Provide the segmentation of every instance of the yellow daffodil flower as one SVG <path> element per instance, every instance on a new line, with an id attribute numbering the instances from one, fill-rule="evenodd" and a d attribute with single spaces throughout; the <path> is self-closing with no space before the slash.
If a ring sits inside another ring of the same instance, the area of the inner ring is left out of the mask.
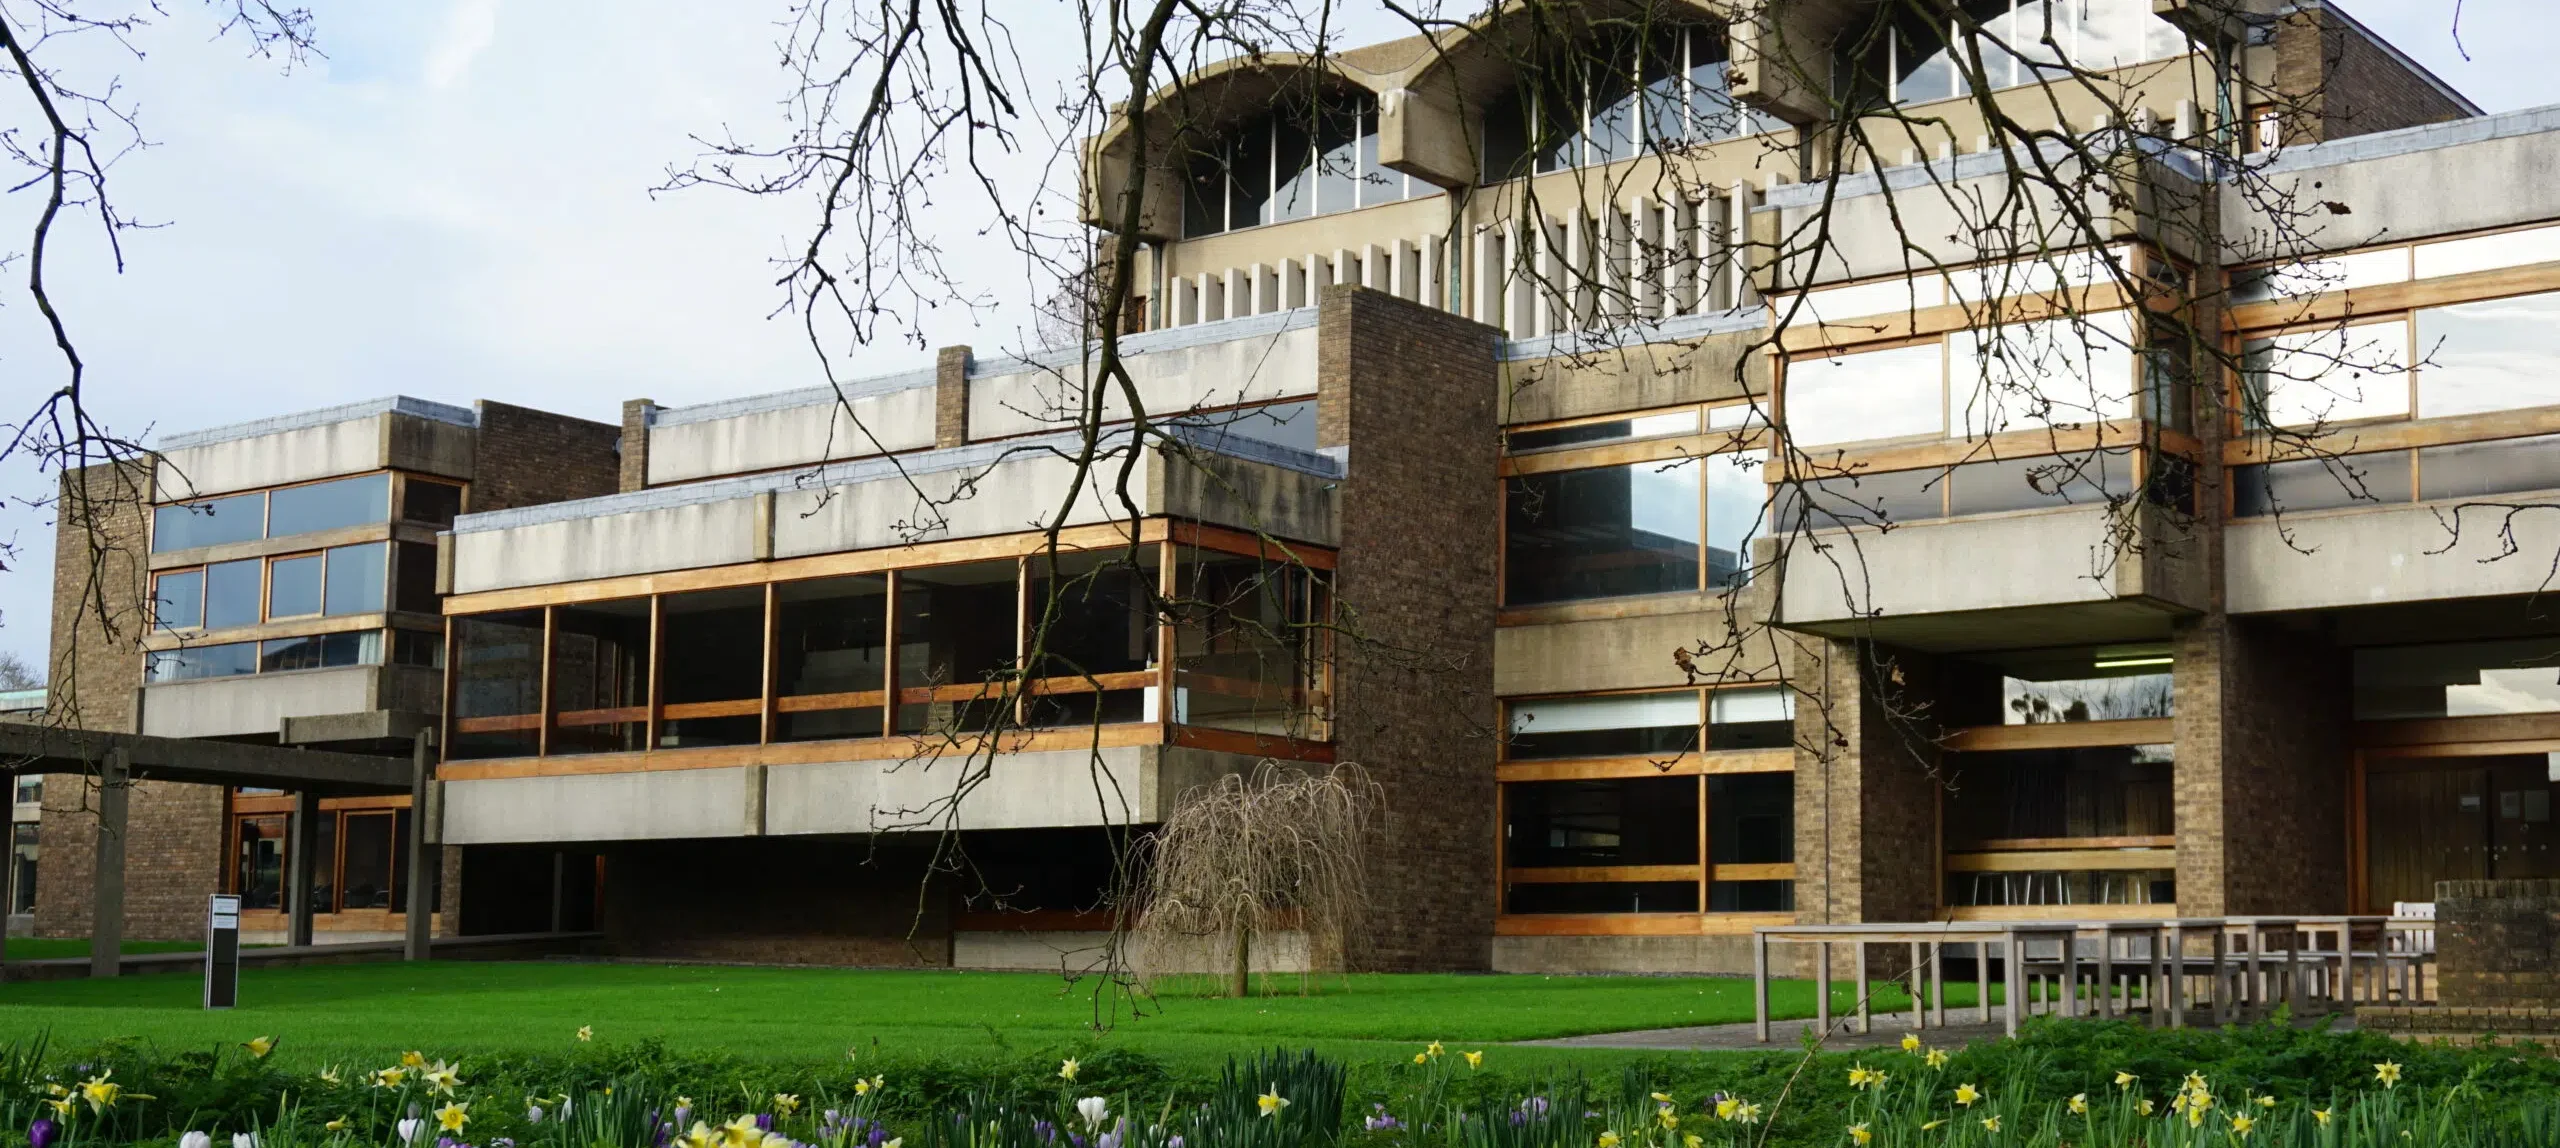
<path id="1" fill-rule="evenodd" d="M 1738 1123 L 1747 1124 L 1756 1124 L 1760 1120 L 1762 1113 L 1762 1107 L 1754 1103 L 1744 1103 L 1737 1110 L 1734 1118 Z"/>
<path id="2" fill-rule="evenodd" d="M 53 1082 L 46 1085 L 44 1091 L 46 1095 L 54 1097 L 63 1097 L 70 1095 L 70 1090 L 65 1086 L 57 1082 Z"/>
<path id="3" fill-rule="evenodd" d="M 591 1025 L 583 1025 L 576 1030 L 575 1039 L 581 1042 L 591 1042 L 593 1038 L 593 1029 Z"/>
<path id="4" fill-rule="evenodd" d="M 765 1134 L 758 1126 L 753 1116 L 741 1115 L 719 1129 L 720 1136 L 719 1143 L 725 1148 L 752 1148 L 764 1140 Z"/>
<path id="5" fill-rule="evenodd" d="M 407 1078 L 407 1070 L 399 1067 L 389 1067 L 377 1071 L 371 1075 L 370 1083 L 375 1087 L 384 1088 L 398 1088 Z"/>
<path id="6" fill-rule="evenodd" d="M 1683 1148 L 1703 1148 L 1704 1142 L 1703 1137 L 1696 1133 L 1685 1133 L 1682 1138 Z"/>
<path id="7" fill-rule="evenodd" d="M 463 1131 L 469 1119 L 467 1102 L 450 1102 L 434 1112 L 440 1131 L 458 1133 Z"/>
<path id="8" fill-rule="evenodd" d="M 420 1068 L 425 1066 L 427 1062 L 422 1053 L 415 1050 L 411 1050 L 402 1054 L 399 1065 L 404 1068 Z"/>
<path id="9" fill-rule="evenodd" d="M 2127 1071 L 2120 1070 L 2116 1075 L 2115 1082 L 2120 1089 L 2128 1088 L 2139 1081 L 2140 1077 Z"/>
<path id="10" fill-rule="evenodd" d="M 2190 1072 L 2185 1079 L 2182 1087 L 2191 1090 L 2205 1090 L 2208 1086 L 2207 1079 L 2199 1072 Z"/>
<path id="11" fill-rule="evenodd" d="M 1922 1132 L 1932 1131 L 1946 1124 L 1947 1120 L 1942 1119 L 1926 1122 L 1921 1127 Z"/>
<path id="12" fill-rule="evenodd" d="M 1918 1052 L 1922 1047 L 1922 1042 L 1916 1034 L 1907 1034 L 1901 1040 L 1901 1048 L 1906 1052 Z"/>
<path id="13" fill-rule="evenodd" d="M 1658 1108 L 1656 1120 L 1665 1130 L 1675 1130 L 1679 1123 L 1679 1116 L 1671 1106 L 1665 1105 Z"/>
<path id="14" fill-rule="evenodd" d="M 1719 1120 L 1731 1120 L 1740 1107 L 1742 1102 L 1737 1098 L 1728 1097 L 1717 1101 L 1715 1108 L 1715 1114 Z"/>
<path id="15" fill-rule="evenodd" d="M 2277 1099 L 2271 1096 L 2262 1096 L 2256 1098 L 2256 1102 L 2260 1107 L 2271 1109 L 2277 1105 Z"/>
<path id="16" fill-rule="evenodd" d="M 324 1123 L 324 1129 L 331 1132 L 343 1131 L 349 1126 L 350 1120 L 346 1115 Z"/>
<path id="17" fill-rule="evenodd" d="M 2246 1115 L 2239 1115 L 2232 1118 L 2231 1131 L 2236 1138 L 2245 1140 L 2253 1131 L 2255 1124 L 2254 1119 Z"/>
<path id="18" fill-rule="evenodd" d="M 1675 1103 L 1674 1098 L 1670 1095 L 1663 1092 L 1656 1091 L 1649 1094 L 1651 1099 L 1658 1104 L 1670 1104 Z"/>
<path id="19" fill-rule="evenodd" d="M 801 1105 L 800 1098 L 794 1094 L 784 1093 L 776 1093 L 773 1098 L 774 1111 L 778 1117 L 787 1118 L 795 1114 Z"/>
<path id="20" fill-rule="evenodd" d="M 2323 1108 L 2315 1110 L 2311 1113 L 2318 1125 L 2325 1126 L 2330 1123 L 2332 1116 L 2332 1110 Z"/>
<path id="21" fill-rule="evenodd" d="M 422 1078 L 434 1092 L 440 1095 L 451 1095 L 462 1082 L 455 1067 L 439 1059 L 422 1074 Z"/>
<path id="22" fill-rule="evenodd" d="M 2155 1109 L 2155 1105 L 2151 1098 L 2138 1098 L 2137 1105 L 2137 1110 L 2140 1115 L 2147 1117 L 2151 1115 Z"/>
<path id="23" fill-rule="evenodd" d="M 46 1099 L 42 1103 L 51 1108 L 60 1120 L 67 1121 L 73 1117 L 76 1109 L 76 1101 L 69 1098 Z"/>
<path id="24" fill-rule="evenodd" d="M 1862 1064 L 1856 1064 L 1848 1071 L 1847 1080 L 1849 1085 L 1853 1088 L 1865 1088 L 1874 1074 Z"/>
<path id="25" fill-rule="evenodd" d="M 1959 1085 L 1955 1091 L 1954 1098 L 1957 1105 L 1969 1107 L 1979 1101 L 1983 1094 L 1972 1084 L 1968 1083 Z"/>
<path id="26" fill-rule="evenodd" d="M 1860 1123 L 1849 1126 L 1847 1131 L 1856 1145 L 1868 1145 L 1873 1139 L 1873 1134 L 1868 1123 Z"/>
<path id="27" fill-rule="evenodd" d="M 2402 1077 L 2402 1065 L 2396 1062 L 2384 1062 L 2375 1065 L 2376 1079 L 2387 1088 L 2395 1087 Z"/>
<path id="28" fill-rule="evenodd" d="M 249 1052 L 253 1059 L 261 1059 L 265 1057 L 275 1048 L 276 1040 L 270 1036 L 260 1036 L 243 1043 L 243 1047 Z"/>
<path id="29" fill-rule="evenodd" d="M 1059 1078 L 1072 1082 L 1076 1079 L 1080 1066 L 1078 1061 L 1071 1057 L 1064 1060 L 1058 1073 Z"/>
<path id="30" fill-rule="evenodd" d="M 79 1088 L 79 1096 L 89 1104 L 93 1112 L 101 1112 L 114 1106 L 123 1093 L 122 1087 L 107 1079 L 113 1074 L 110 1069 L 82 1083 Z"/>
<path id="31" fill-rule="evenodd" d="M 1260 1117 L 1275 1117 L 1281 1110 L 1289 1105 L 1290 1101 L 1277 1094 L 1276 1085 L 1273 1090 L 1256 1097 Z M 1434 1048 L 1439 1047 L 1435 1043 Z"/>
<path id="32" fill-rule="evenodd" d="M 1482 1062 L 1483 1052 L 1479 1050 L 1462 1053 L 1471 1069 L 1479 1068 Z"/>
<path id="33" fill-rule="evenodd" d="M 1940 1049 L 1930 1049 L 1924 1057 L 1924 1061 L 1929 1068 L 1934 1069 L 1943 1068 L 1949 1058 L 1947 1053 Z"/>
<path id="34" fill-rule="evenodd" d="M 855 1089 L 857 1096 L 866 1096 L 872 1092 L 885 1088 L 885 1075 L 876 1075 L 867 1079 L 856 1078 Z"/>
<path id="35" fill-rule="evenodd" d="M 717 1136 L 704 1122 L 695 1121 L 689 1130 L 675 1141 L 676 1148 L 715 1148 L 719 1141 Z"/>
<path id="36" fill-rule="evenodd" d="M 1996 1115 L 1984 1118 L 1981 1122 L 1982 1126 L 1987 1132 L 1996 1133 L 2000 1131 L 2001 1125 L 2001 1118 Z"/>
<path id="37" fill-rule="evenodd" d="M 2085 1093 L 2078 1093 L 2069 1098 L 2067 1105 L 2069 1111 L 2073 1114 L 2087 1114 L 2089 1107 Z"/>
<path id="38" fill-rule="evenodd" d="M 1604 1131 L 1599 1134 L 1597 1141 L 1598 1148 L 1618 1148 L 1621 1142 L 1621 1137 L 1614 1131 Z"/>
<path id="39" fill-rule="evenodd" d="M 1417 1065 L 1427 1064 L 1429 1058 L 1427 1054 L 1419 1052 L 1413 1056 L 1413 1063 Z"/>
<path id="40" fill-rule="evenodd" d="M 1435 1041 L 1427 1046 L 1426 1051 L 1428 1055 L 1435 1058 L 1443 1055 L 1445 1051 L 1441 1042 Z"/>
<path id="41" fill-rule="evenodd" d="M 2205 1117 L 2205 1109 L 2190 1107 L 2187 1113 L 2187 1123 L 2192 1128 L 2200 1127 Z"/>
<path id="42" fill-rule="evenodd" d="M 342 1083 L 339 1068 L 333 1064 L 321 1070 L 318 1075 L 323 1082 L 334 1086 Z"/>

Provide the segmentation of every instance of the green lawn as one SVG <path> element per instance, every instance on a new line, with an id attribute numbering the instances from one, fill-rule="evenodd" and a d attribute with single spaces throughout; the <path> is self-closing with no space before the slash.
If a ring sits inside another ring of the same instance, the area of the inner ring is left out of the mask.
<path id="1" fill-rule="evenodd" d="M 579 1026 L 593 1026 L 598 1039 L 622 1042 L 657 1036 L 674 1048 L 779 1060 L 834 1059 L 856 1044 L 925 1053 L 1126 1046 L 1180 1061 L 1221 1060 L 1229 1053 L 1276 1043 L 1316 1047 L 1349 1059 L 1402 1058 L 1434 1038 L 1462 1047 L 1563 1035 L 1749 1020 L 1752 1012 L 1748 979 L 1700 977 L 1362 976 L 1327 981 L 1318 995 L 1165 999 L 1095 1035 L 1091 980 L 1071 989 L 1055 974 L 797 969 L 557 963 L 437 962 L 421 966 L 385 963 L 247 971 L 236 1012 L 208 1014 L 199 1007 L 201 979 L 177 974 L 0 985 L 0 1037 L 49 1028 L 57 1048 L 134 1035 L 174 1048 L 277 1035 L 285 1057 L 297 1063 L 369 1063 L 401 1048 L 422 1048 L 441 1055 L 564 1049 Z M 1805 981 L 1772 985 L 1776 1013 L 1808 1016 L 1813 992 Z M 1835 985 L 1835 1009 L 1854 1006 L 1848 985 Z M 1887 987 L 1876 1004 L 1890 1008 L 1903 999 Z"/>
<path id="2" fill-rule="evenodd" d="M 10 961 L 67 958 L 87 958 L 90 954 L 90 941 L 85 938 L 58 939 L 48 938 L 10 937 L 5 942 L 5 959 Z M 140 941 L 128 940 L 121 943 L 120 952 L 130 954 L 200 951 L 203 943 L 191 941 Z"/>

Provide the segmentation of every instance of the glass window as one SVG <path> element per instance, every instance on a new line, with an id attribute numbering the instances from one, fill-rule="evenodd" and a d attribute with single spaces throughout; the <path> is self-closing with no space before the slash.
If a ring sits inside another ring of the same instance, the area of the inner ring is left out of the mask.
<path id="1" fill-rule="evenodd" d="M 412 630 L 393 630 L 392 635 L 391 660 L 394 664 L 439 669 L 443 669 L 445 646 L 443 634 Z"/>
<path id="2" fill-rule="evenodd" d="M 896 591 L 898 684 L 902 692 L 898 714 L 899 733 L 942 732 L 985 728 L 1001 715 L 1002 702 L 992 696 L 997 690 L 988 684 L 1014 666 L 1017 654 L 1019 570 L 1010 559 L 899 572 Z M 930 701 L 909 698 L 903 691 L 924 689 L 946 691 Z"/>
<path id="3" fill-rule="evenodd" d="M 258 643 L 242 642 L 189 647 L 175 650 L 153 651 L 146 655 L 146 681 L 156 683 L 248 674 L 257 671 Z"/>
<path id="4" fill-rule="evenodd" d="M 1692 776 L 1512 783 L 1504 786 L 1505 862 L 1509 868 L 1574 867 L 1695 864 L 1698 859 L 1698 779 Z"/>
<path id="5" fill-rule="evenodd" d="M 1776 520 L 1781 530 L 1819 529 L 1932 520 L 1944 517 L 1948 470 L 1936 468 L 1895 471 L 1862 472 L 1784 484 L 1777 490 Z"/>
<path id="6" fill-rule="evenodd" d="M 1710 862 L 1715 867 L 1793 863 L 1794 859 L 1794 775 L 1790 773 L 1715 774 L 1707 776 Z M 1784 912 L 1793 908 L 1793 879 L 1746 876 L 1729 880 L 1711 870 L 1708 912 Z"/>
<path id="7" fill-rule="evenodd" d="M 1597 756 L 1673 757 L 1698 748 L 1700 704 L 1697 690 L 1680 690 L 1667 692 L 1528 700 L 1509 703 L 1507 759 L 1518 760 Z"/>
<path id="8" fill-rule="evenodd" d="M 1323 740 L 1323 625 L 1330 620 L 1328 589 L 1317 573 L 1294 564 L 1197 549 L 1181 550 L 1176 595 L 1168 605 L 1174 615 L 1176 701 L 1173 719 L 1182 724 L 1310 740 Z"/>
<path id="9" fill-rule="evenodd" d="M 381 664 L 382 632 L 369 630 L 324 635 L 268 640 L 261 645 L 260 671 L 267 672 Z"/>
<path id="10" fill-rule="evenodd" d="M 2100 451 L 2077 456 L 2045 456 L 1964 463 L 1949 470 L 1948 515 L 1955 516 L 2079 505 L 2101 505 L 2131 497 L 2133 490 L 2132 459 L 2126 454 Z"/>
<path id="11" fill-rule="evenodd" d="M 1058 555 L 1053 577 L 1047 555 L 1031 557 L 1028 640 L 1040 644 L 1039 659 L 1031 669 L 1032 677 L 1082 679 L 1088 676 L 1145 672 L 1157 663 L 1152 567 L 1161 552 L 1151 545 L 1132 552 L 1121 549 Z M 1136 721 L 1146 716 L 1144 686 L 1101 691 L 1049 694 L 1034 698 L 1028 706 L 1030 725 L 1057 725 Z"/>
<path id="12" fill-rule="evenodd" d="M 37 888 L 37 868 L 41 855 L 38 823 L 20 822 L 12 826 L 12 848 L 10 860 L 14 901 L 9 907 L 11 913 L 34 913 Z"/>
<path id="13" fill-rule="evenodd" d="M 281 895 L 286 846 L 286 818 L 280 814 L 236 817 L 237 851 L 232 882 L 244 909 L 273 910 L 282 908 Z"/>
<path id="14" fill-rule="evenodd" d="M 776 741 L 882 736 L 881 706 L 887 671 L 887 578 L 877 573 L 782 584 L 777 588 L 776 648 L 777 716 Z"/>
<path id="15" fill-rule="evenodd" d="M 345 909 L 402 909 L 392 896 L 397 842 L 394 835 L 395 812 L 387 810 L 378 812 L 350 812 L 345 815 L 343 872 L 344 904 Z"/>
<path id="16" fill-rule="evenodd" d="M 2551 332 L 2560 328 L 2560 291 L 2420 310 L 2416 312 L 2418 417 L 2436 417 L 2560 404 L 2560 347 L 2555 347 Z"/>
<path id="17" fill-rule="evenodd" d="M 385 607 L 387 544 L 378 542 L 333 548 L 327 551 L 326 613 L 332 615 L 381 612 Z"/>
<path id="18" fill-rule="evenodd" d="M 2375 418 L 2404 417 L 2410 412 L 2407 324 L 2393 319 L 2248 340 L 2243 355 L 2244 407 L 2250 426 L 2257 428 L 2306 426 Z"/>
<path id="19" fill-rule="evenodd" d="M 2389 720 L 2522 713 L 2560 712 L 2560 638 L 2530 638 L 2495 641 L 2363 648 L 2353 652 L 2354 717 L 2359 720 Z"/>
<path id="20" fill-rule="evenodd" d="M 2406 451 L 2381 452 L 2233 467 L 2229 470 L 2235 518 L 2409 501 L 2411 491 L 2410 454 Z"/>
<path id="21" fill-rule="evenodd" d="M 274 619 L 321 614 L 322 603 L 322 555 L 315 554 L 275 559 L 270 562 L 267 618 Z"/>
<path id="22" fill-rule="evenodd" d="M 554 607 L 551 683 L 554 730 L 548 752 L 559 754 L 635 751 L 645 747 L 650 627 L 648 598 Z"/>
<path id="23" fill-rule="evenodd" d="M 174 630 L 201 627 L 203 620 L 205 574 L 202 568 L 161 574 L 154 581 L 154 619 L 159 628 Z"/>
<path id="24" fill-rule="evenodd" d="M 1223 137 L 1195 144 L 1189 158 L 1184 228 L 1186 238 L 1404 199 L 1410 186 L 1402 174 L 1378 165 L 1374 101 L 1364 93 L 1326 92 L 1314 98 L 1290 98 L 1266 116 L 1225 129 Z"/>
<path id="25" fill-rule="evenodd" d="M 1785 687 L 1724 688 L 1708 694 L 1708 748 L 1712 750 L 1733 750 L 1787 748 L 1794 745 L 1793 714 L 1793 692 Z"/>
<path id="26" fill-rule="evenodd" d="M 665 595 L 660 601 L 662 643 L 660 699 L 667 708 L 660 731 L 660 745 L 666 748 L 758 744 L 762 737 L 761 703 L 764 673 L 764 592 L 761 586 Z M 711 712 L 687 712 L 680 708 L 711 703 L 736 703 Z"/>
<path id="27" fill-rule="evenodd" d="M 1698 884 L 1694 881 L 1664 882 L 1548 883 L 1515 883 L 1506 885 L 1504 911 L 1513 914 L 1678 912 L 1693 913 L 1698 912 Z"/>
<path id="28" fill-rule="evenodd" d="M 405 542 L 393 543 L 396 563 L 393 606 L 402 611 L 433 614 L 441 611 L 441 597 L 436 593 L 437 549 L 433 543 Z"/>
<path id="29" fill-rule="evenodd" d="M 2418 452 L 2419 499 L 2423 500 L 2458 499 L 2560 489 L 2560 435 L 2540 436 L 2421 448 Z"/>
<path id="30" fill-rule="evenodd" d="M 405 480 L 400 519 L 449 527 L 460 512 L 463 488 L 457 484 L 431 480 L 412 475 Z"/>
<path id="31" fill-rule="evenodd" d="M 1987 330 L 1962 330 L 1949 335 L 1947 425 L 1953 433 L 1972 439 L 2012 431 L 2130 418 L 2132 414 L 2132 339 L 2128 314 L 2120 311 L 2100 315 L 2007 324 Z"/>
<path id="32" fill-rule="evenodd" d="M 205 624 L 208 629 L 221 629 L 256 625 L 261 621 L 262 574 L 265 562 L 259 558 L 214 564 L 206 568 Z"/>
<path id="33" fill-rule="evenodd" d="M 1789 360 L 1785 371 L 1784 418 L 1787 432 L 1798 447 L 1943 434 L 1946 430 L 1945 373 L 1943 346 L 1933 342 L 1893 349 Z"/>
<path id="34" fill-rule="evenodd" d="M 157 553 L 259 539 L 265 536 L 266 496 L 261 492 L 156 507 L 154 511 L 152 550 Z"/>
<path id="35" fill-rule="evenodd" d="M 543 617 L 540 609 L 459 616 L 451 620 L 455 663 L 453 670 L 453 715 L 457 718 L 448 757 L 458 759 L 533 755 L 538 745 L 535 728 L 540 708 Z M 520 728 L 470 729 L 471 719 L 521 718 Z"/>
<path id="36" fill-rule="evenodd" d="M 1515 606 L 1583 599 L 1696 590 L 1700 587 L 1701 466 L 1696 458 L 1678 459 L 1513 477 L 1506 486 L 1505 604 Z"/>
<path id="37" fill-rule="evenodd" d="M 1754 450 L 1710 455 L 1705 460 L 1706 499 L 1707 505 L 1706 571 L 1708 587 L 1719 589 L 1742 586 L 1750 581 L 1753 563 L 1750 544 L 1760 531 L 1768 493 L 1762 470 L 1766 452 Z"/>
<path id="38" fill-rule="evenodd" d="M 267 536 L 276 537 L 388 521 L 390 476 L 387 472 L 273 490 Z"/>
<path id="39" fill-rule="evenodd" d="M 1510 432 L 1507 436 L 1508 449 L 1516 454 L 1609 442 L 1694 434 L 1700 429 L 1698 411 L 1692 409 L 1574 424 L 1568 426 Z"/>
<path id="40" fill-rule="evenodd" d="M 1315 401 L 1310 399 L 1234 410 L 1180 415 L 1170 420 L 1176 425 L 1197 429 L 1198 439 L 1213 449 L 1221 448 L 1228 439 L 1247 440 L 1312 452 L 1318 449 Z"/>
<path id="41" fill-rule="evenodd" d="M 1945 767 L 1950 779 L 1942 798 L 1942 818 L 1949 861 L 1946 896 L 1950 905 L 2093 904 L 2149 904 L 2174 902 L 2173 876 L 2166 870 L 2141 867 L 2149 858 L 2137 855 L 2120 867 L 2102 864 L 2103 852 L 2073 868 L 2031 872 L 1957 864 L 1954 855 L 2082 848 L 2105 850 L 2168 847 L 2175 833 L 2174 760 L 2168 745 L 2142 745 L 1948 754 Z"/>

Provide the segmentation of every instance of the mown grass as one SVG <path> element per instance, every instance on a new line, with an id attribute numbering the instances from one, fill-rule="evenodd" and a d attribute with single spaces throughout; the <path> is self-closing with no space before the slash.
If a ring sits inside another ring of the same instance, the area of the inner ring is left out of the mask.
<path id="1" fill-rule="evenodd" d="M 134 1036 L 165 1047 L 201 1046 L 265 1034 L 282 1038 L 283 1055 L 298 1063 L 370 1062 L 407 1047 L 447 1054 L 555 1051 L 582 1025 L 618 1042 L 657 1038 L 672 1049 L 780 1061 L 840 1059 L 848 1048 L 877 1046 L 912 1053 L 1021 1052 L 1054 1047 L 1122 1047 L 1185 1063 L 1216 1063 L 1239 1049 L 1284 1044 L 1357 1061 L 1408 1058 L 1419 1041 L 1474 1045 L 1613 1031 L 1738 1022 L 1752 1018 L 1750 981 L 1738 978 L 1472 975 L 1368 975 L 1325 979 L 1311 995 L 1298 995 L 1294 977 L 1272 994 L 1241 999 L 1181 996 L 1141 1002 L 1095 997 L 1096 982 L 1029 973 L 800 969 L 547 962 L 429 962 L 251 970 L 243 973 L 238 1010 L 209 1014 L 200 1007 L 200 979 L 175 974 L 0 985 L 0 1024 L 15 1032 L 49 1031 L 57 1048 Z M 1806 981 L 1773 983 L 1773 1013 L 1809 1016 L 1814 994 Z M 1590 1050 L 1541 1049 L 1539 1058 L 1586 1059 Z M 1889 986 L 1877 991 L 1877 1008 L 1894 1008 L 1902 997 Z M 1850 986 L 1834 984 L 1834 1008 L 1854 1007 Z"/>

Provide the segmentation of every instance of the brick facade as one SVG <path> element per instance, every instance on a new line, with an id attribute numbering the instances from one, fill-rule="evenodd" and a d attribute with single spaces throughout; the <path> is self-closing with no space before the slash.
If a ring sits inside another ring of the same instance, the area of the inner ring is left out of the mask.
<path id="1" fill-rule="evenodd" d="M 1349 967 L 1383 971 L 1488 969 L 1495 900 L 1495 715 L 1491 663 L 1499 513 L 1496 330 L 1366 289 L 1336 285 L 1320 295 L 1317 441 L 1348 448 L 1349 475 L 1342 488 L 1336 608 L 1346 634 L 1337 642 L 1335 740 L 1338 759 L 1362 765 L 1385 792 L 1385 818 L 1370 864 L 1373 904 L 1368 920 L 1345 941 Z"/>
<path id="2" fill-rule="evenodd" d="M 649 428 L 657 405 L 650 399 L 634 399 L 623 403 L 621 428 L 618 443 L 618 490 L 622 492 L 638 491 L 647 487 Z"/>
<path id="3" fill-rule="evenodd" d="M 1807 638 L 1792 661 L 1791 677 L 1800 693 L 1796 713 L 1796 916 L 1805 923 L 1927 920 L 1936 914 L 1938 780 L 1933 660 L 1871 642 Z"/>
<path id="4" fill-rule="evenodd" d="M 486 400 L 478 401 L 479 433 L 470 505 L 474 513 L 617 493 L 622 488 L 623 470 L 619 451 L 622 427 Z"/>
<path id="5" fill-rule="evenodd" d="M 2531 1009 L 2560 1014 L 2560 879 L 2438 882 L 2436 889 L 2439 999 L 2446 1008 Z"/>
<path id="6" fill-rule="evenodd" d="M 2283 139 L 2288 144 L 2316 142 L 2452 120 L 2478 113 L 2450 96 L 2440 83 L 2344 14 L 2314 4 L 2294 8 L 2275 21 L 2275 84 L 2285 120 Z"/>
<path id="7" fill-rule="evenodd" d="M 2187 916 L 2345 913 L 2345 778 L 2349 767 L 2347 659 L 2313 634 L 2289 631 L 2270 621 L 2212 615 L 2180 623 L 2175 643 L 2175 800 L 2178 907 Z"/>
<path id="8" fill-rule="evenodd" d="M 970 346 L 958 345 L 939 349 L 936 360 L 935 431 L 935 447 L 940 448 L 960 446 L 968 442 L 967 412 L 968 406 L 968 371 L 972 353 Z"/>

